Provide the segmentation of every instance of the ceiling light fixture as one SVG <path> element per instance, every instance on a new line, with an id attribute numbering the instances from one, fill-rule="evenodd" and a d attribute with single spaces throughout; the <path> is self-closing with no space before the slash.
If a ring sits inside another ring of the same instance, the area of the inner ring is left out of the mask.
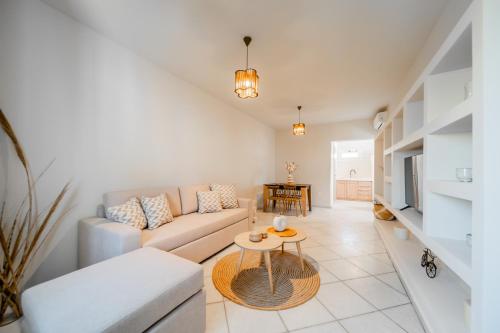
<path id="1" fill-rule="evenodd" d="M 299 136 L 301 135 L 305 135 L 305 124 L 301 122 L 300 115 L 302 106 L 298 106 L 299 118 L 299 119 L 298 123 L 294 123 L 292 129 L 293 127 L 293 135 Z"/>
<path id="2" fill-rule="evenodd" d="M 258 85 L 259 77 L 256 70 L 248 67 L 248 47 L 253 38 L 246 36 L 243 39 L 246 46 L 246 68 L 242 70 L 237 70 L 235 73 L 235 92 L 239 98 L 254 98 L 258 96 Z"/>

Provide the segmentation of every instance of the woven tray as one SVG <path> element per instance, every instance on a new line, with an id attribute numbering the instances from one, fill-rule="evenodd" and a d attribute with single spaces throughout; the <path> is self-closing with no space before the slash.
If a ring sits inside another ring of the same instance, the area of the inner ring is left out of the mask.
<path id="1" fill-rule="evenodd" d="M 296 235 L 297 233 L 297 231 L 293 228 L 287 228 L 283 231 L 280 232 L 275 230 L 274 227 L 269 227 L 267 230 L 268 233 L 271 233 L 277 235 L 281 237 L 292 237 Z"/>

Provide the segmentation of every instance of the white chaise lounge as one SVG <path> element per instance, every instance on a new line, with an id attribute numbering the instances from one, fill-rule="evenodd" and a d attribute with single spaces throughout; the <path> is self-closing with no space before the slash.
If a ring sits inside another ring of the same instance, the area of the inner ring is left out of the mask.
<path id="1" fill-rule="evenodd" d="M 205 332 L 205 294 L 203 289 L 203 271 L 200 265 L 161 250 L 150 248 L 142 248 L 76 271 L 30 288 L 22 294 L 22 302 L 24 310 L 23 331 L 30 333 L 96 333 L 100 332 L 117 333 L 135 333 L 142 332 L 155 333 L 180 332 L 201 333 Z"/>

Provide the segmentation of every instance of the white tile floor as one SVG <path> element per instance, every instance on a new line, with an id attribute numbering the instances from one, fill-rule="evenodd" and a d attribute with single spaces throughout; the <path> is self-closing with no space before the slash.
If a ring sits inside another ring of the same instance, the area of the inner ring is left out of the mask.
<path id="1" fill-rule="evenodd" d="M 338 201 L 332 209 L 315 208 L 306 218 L 288 217 L 290 225 L 301 228 L 309 235 L 308 239 L 302 243 L 305 255 L 320 270 L 321 286 L 316 297 L 298 307 L 281 311 L 262 311 L 246 308 L 223 298 L 211 283 L 211 271 L 217 260 L 229 253 L 240 250 L 234 244 L 204 262 L 205 286 L 207 293 L 207 333 L 243 333 L 248 332 L 271 333 L 287 332 L 320 333 L 324 332 L 339 333 L 400 333 L 425 333 L 373 224 L 373 217 L 370 203 Z M 257 226 L 270 225 L 274 214 L 270 213 L 258 213 Z M 287 246 L 290 251 L 295 249 L 291 246 Z"/>

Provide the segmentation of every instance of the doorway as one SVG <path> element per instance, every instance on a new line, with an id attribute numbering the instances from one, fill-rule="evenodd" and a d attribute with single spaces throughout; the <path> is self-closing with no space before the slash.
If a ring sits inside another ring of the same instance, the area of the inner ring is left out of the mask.
<path id="1" fill-rule="evenodd" d="M 331 142 L 331 191 L 332 205 L 335 200 L 368 201 L 373 201 L 373 174 L 374 152 L 374 144 L 373 140 L 352 140 L 348 141 L 335 141 Z"/>

